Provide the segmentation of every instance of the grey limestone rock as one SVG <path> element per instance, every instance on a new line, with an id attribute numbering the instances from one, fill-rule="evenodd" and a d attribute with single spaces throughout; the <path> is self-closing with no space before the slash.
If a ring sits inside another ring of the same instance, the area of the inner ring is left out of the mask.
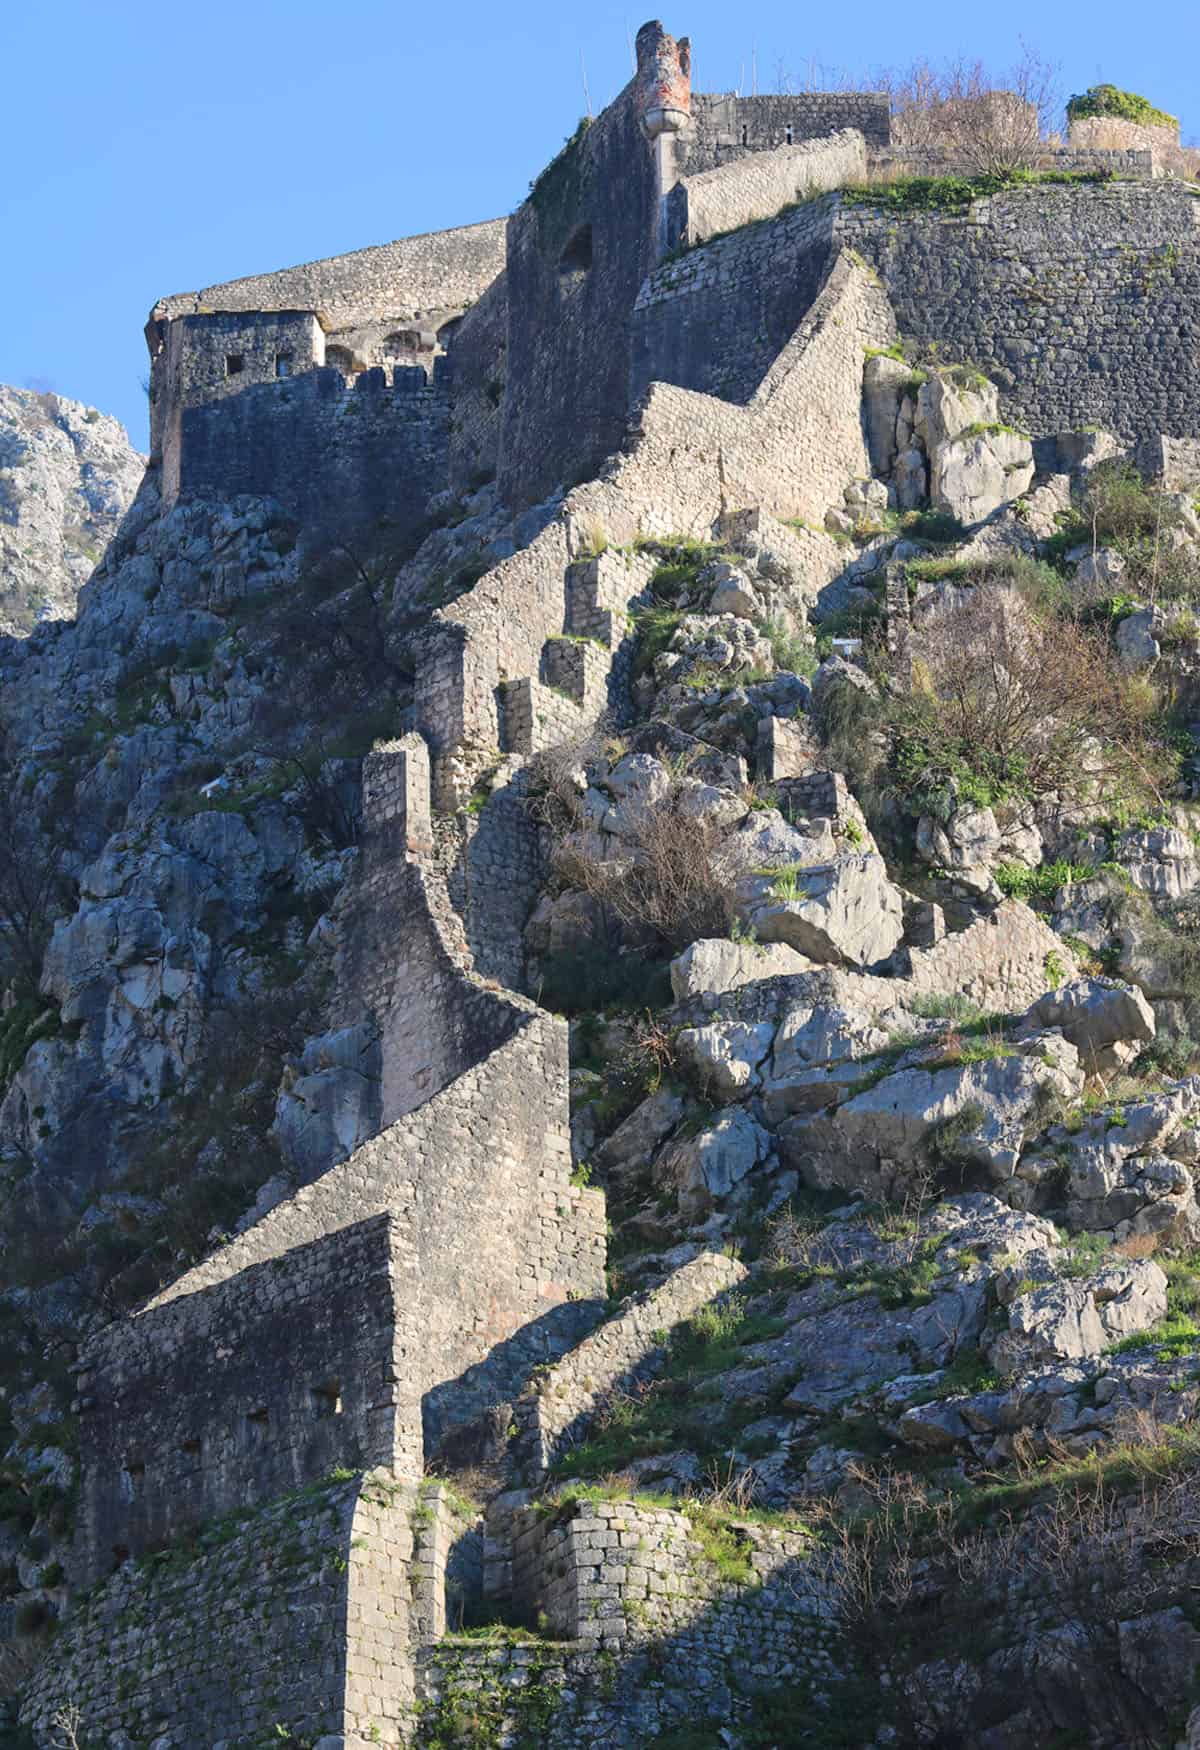
<path id="1" fill-rule="evenodd" d="M 25 636 L 39 620 L 71 618 L 79 590 L 97 565 L 142 482 L 145 459 L 135 451 L 117 420 L 57 395 L 0 386 L 0 632 Z"/>
<path id="2" fill-rule="evenodd" d="M 1130 1063 L 1156 1035 L 1154 1013 L 1144 995 L 1133 986 L 1093 979 L 1079 979 L 1046 994 L 1027 1011 L 1020 1024 L 1019 1033 L 1056 1028 L 1078 1049 L 1082 1063 L 1089 1071 L 1110 1072 Z"/>
<path id="3" fill-rule="evenodd" d="M 716 1000 L 728 992 L 755 981 L 807 971 L 813 963 L 783 943 L 756 944 L 709 937 L 693 943 L 672 961 L 670 971 L 673 993 L 677 1002 L 710 999 L 706 1006 L 716 1006 Z"/>
<path id="4" fill-rule="evenodd" d="M 783 942 L 818 962 L 866 967 L 889 957 L 903 936 L 903 898 L 889 879 L 882 859 L 875 853 L 837 857 L 833 862 L 801 867 L 791 876 L 750 876 L 738 885 L 739 906 L 746 921 L 763 941 Z"/>
<path id="5" fill-rule="evenodd" d="M 1034 472 L 1032 445 L 1028 438 L 1000 427 L 972 433 L 968 431 L 937 445 L 931 452 L 931 499 L 935 508 L 951 514 L 968 527 L 983 522 L 1002 507 L 1021 497 L 1032 483 Z"/>

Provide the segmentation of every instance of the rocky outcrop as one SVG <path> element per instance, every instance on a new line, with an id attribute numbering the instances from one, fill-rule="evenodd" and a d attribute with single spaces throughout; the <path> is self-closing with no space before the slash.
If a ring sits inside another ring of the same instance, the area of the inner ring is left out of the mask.
<path id="1" fill-rule="evenodd" d="M 73 617 L 78 592 L 102 558 L 141 481 L 145 463 L 115 419 L 53 393 L 0 386 L 0 633 L 24 636 L 39 622 Z"/>

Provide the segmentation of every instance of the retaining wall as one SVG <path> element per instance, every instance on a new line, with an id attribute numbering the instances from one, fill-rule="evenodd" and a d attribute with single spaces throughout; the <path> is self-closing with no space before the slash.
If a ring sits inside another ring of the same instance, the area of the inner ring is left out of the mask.
<path id="1" fill-rule="evenodd" d="M 1200 437 L 1200 196 L 1166 180 L 1071 186 L 1040 185 L 1015 189 L 974 202 L 964 216 L 902 215 L 865 206 L 839 204 L 834 226 L 834 243 L 860 252 L 877 269 L 890 298 L 905 339 L 937 344 L 941 358 L 971 362 L 1001 384 L 1003 416 L 1038 437 L 1098 424 L 1131 445 L 1164 432 L 1177 437 Z"/>

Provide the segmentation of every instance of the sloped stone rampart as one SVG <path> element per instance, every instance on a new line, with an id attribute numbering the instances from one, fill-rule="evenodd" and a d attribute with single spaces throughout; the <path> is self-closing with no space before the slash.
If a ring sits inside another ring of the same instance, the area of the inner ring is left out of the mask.
<path id="1" fill-rule="evenodd" d="M 161 299 L 150 314 L 152 322 L 209 311 L 313 310 L 323 317 L 328 327 L 343 326 L 351 320 L 402 318 L 427 310 L 466 304 L 479 297 L 504 269 L 506 220 L 502 218 L 465 227 L 415 236 L 268 273 L 250 276 Z"/>
<path id="2" fill-rule="evenodd" d="M 857 130 L 847 129 L 822 139 L 782 145 L 768 152 L 749 153 L 679 183 L 668 198 L 668 243 L 671 248 L 694 244 L 762 219 L 774 217 L 786 205 L 816 194 L 866 179 L 868 164 L 865 140 Z"/>
<path id="3" fill-rule="evenodd" d="M 22 1718 L 43 1744 L 60 1743 L 52 1723 L 57 1710 L 75 1706 L 83 1717 L 81 1743 L 153 1742 L 162 1750 L 193 1750 L 218 1743 L 245 1750 L 291 1735 L 294 1742 L 350 1734 L 388 1746 L 399 1745 L 411 1715 L 413 1683 L 409 1594 L 413 1540 L 410 1519 L 415 1491 L 369 1476 L 279 1499 L 261 1510 L 210 1527 L 194 1546 L 126 1564 L 68 1618 L 25 1697 Z"/>
<path id="4" fill-rule="evenodd" d="M 706 1252 L 673 1272 L 659 1287 L 632 1299 L 552 1368 L 541 1374 L 517 1406 L 517 1459 L 533 1476 L 543 1474 L 565 1450 L 585 1436 L 592 1415 L 611 1393 L 661 1371 L 666 1359 L 665 1334 L 716 1298 L 736 1287 L 748 1275 L 744 1266 L 723 1254 Z"/>
<path id="5" fill-rule="evenodd" d="M 837 259 L 811 309 L 744 408 L 658 381 L 650 386 L 625 453 L 614 458 L 600 478 L 568 495 L 558 516 L 529 546 L 496 567 L 453 607 L 440 611 L 424 646 L 416 680 L 415 717 L 434 753 L 436 773 L 463 748 L 481 757 L 500 743 L 500 683 L 539 675 L 545 640 L 564 628 L 566 572 L 574 559 L 600 539 L 621 548 L 640 535 L 707 534 L 726 512 L 758 506 L 778 517 L 820 521 L 847 481 L 869 472 L 860 414 L 864 349 L 890 343 L 896 329 L 877 279 L 849 254 Z M 435 776 L 435 796 L 446 801 L 444 778 Z"/>

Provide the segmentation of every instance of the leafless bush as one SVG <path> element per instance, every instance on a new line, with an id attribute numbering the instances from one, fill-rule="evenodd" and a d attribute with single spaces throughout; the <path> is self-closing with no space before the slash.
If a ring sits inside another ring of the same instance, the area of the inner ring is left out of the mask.
<path id="1" fill-rule="evenodd" d="M 1042 155 L 1044 139 L 1052 129 L 1061 107 L 1057 70 L 1024 45 L 1017 63 L 1001 72 L 989 69 L 981 62 L 960 58 L 937 64 L 923 59 L 904 69 L 885 70 L 872 76 L 871 85 L 887 92 L 892 102 L 894 143 L 899 146 L 950 154 L 954 168 L 978 175 L 1005 176 L 1036 165 Z"/>
<path id="2" fill-rule="evenodd" d="M 902 787 L 920 791 L 967 771 L 1002 799 L 1004 793 L 1077 795 L 1100 783 L 1160 800 L 1172 766 L 1150 725 L 1158 701 L 1152 690 L 1123 674 L 1103 636 L 1067 619 L 1032 614 L 1018 594 L 1002 585 L 980 584 L 910 641 L 911 680 L 892 700 L 891 721 L 897 770 Z"/>
<path id="3" fill-rule="evenodd" d="M 56 1733 L 62 1750 L 81 1750 L 81 1740 L 79 1734 L 82 1721 L 81 1709 L 73 1704 L 69 1704 L 56 1710 L 51 1719 L 51 1729 Z"/>
<path id="4" fill-rule="evenodd" d="M 649 932 L 668 948 L 680 948 L 701 937 L 726 933 L 731 914 L 729 884 L 720 867 L 719 852 L 724 830 L 711 818 L 682 811 L 683 786 L 676 781 L 664 795 L 625 805 L 626 825 L 622 838 L 604 846 L 594 834 L 576 833 L 563 840 L 553 856 L 557 872 L 570 885 L 601 899 L 625 925 Z"/>

